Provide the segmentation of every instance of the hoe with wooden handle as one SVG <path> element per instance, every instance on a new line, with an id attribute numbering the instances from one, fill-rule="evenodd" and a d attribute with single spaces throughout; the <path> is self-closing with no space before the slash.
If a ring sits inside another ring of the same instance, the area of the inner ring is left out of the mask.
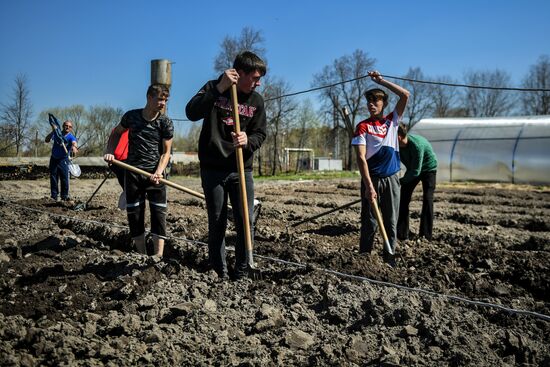
<path id="1" fill-rule="evenodd" d="M 203 199 L 205 199 L 204 194 L 190 189 L 170 181 L 162 178 L 158 181 L 166 185 L 177 189 L 185 192 L 193 196 Z M 117 160 L 113 159 L 111 163 L 122 168 L 135 173 L 148 177 L 153 174 L 138 168 Z"/>
<path id="2" fill-rule="evenodd" d="M 383 238 L 385 252 L 393 256 L 394 252 L 391 247 L 389 241 L 384 225 L 381 214 L 379 210 L 378 205 L 376 200 L 375 200 L 371 202 L 373 207 L 378 224 L 380 231 L 381 234 Z"/>
<path id="3" fill-rule="evenodd" d="M 239 175 L 240 195 L 244 230 L 246 250 L 248 262 L 248 268 L 249 276 L 254 279 L 260 278 L 261 274 L 259 270 L 255 268 L 253 261 L 253 250 L 248 208 L 246 187 L 243 154 L 242 147 L 236 147 L 237 166 Z M 234 130 L 236 134 L 240 134 L 240 124 L 237 93 L 237 88 L 236 84 L 232 84 L 231 89 L 231 95 L 233 115 L 234 125 Z"/>
<path id="4" fill-rule="evenodd" d="M 94 197 L 109 177 L 111 172 L 109 170 L 102 181 L 95 190 L 86 202 L 77 204 L 74 206 L 73 210 L 78 211 L 85 210 L 87 209 L 89 204 Z"/>
<path id="5" fill-rule="evenodd" d="M 205 200 L 205 196 L 201 193 L 185 187 L 175 183 L 166 179 L 160 178 L 162 179 L 158 180 L 166 185 L 187 193 L 198 198 Z M 111 163 L 116 165 L 122 168 L 147 177 L 151 176 L 151 173 L 125 163 L 114 159 Z M 253 219 L 255 223 L 259 216 L 261 205 L 259 201 L 255 200 L 254 212 L 257 213 Z M 232 209 L 230 205 L 227 206 Z"/>

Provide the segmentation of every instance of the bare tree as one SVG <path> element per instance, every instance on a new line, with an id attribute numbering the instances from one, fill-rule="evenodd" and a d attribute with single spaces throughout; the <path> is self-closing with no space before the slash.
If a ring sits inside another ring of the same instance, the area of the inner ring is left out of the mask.
<path id="1" fill-rule="evenodd" d="M 488 117 L 505 115 L 511 112 L 513 106 L 514 96 L 509 91 L 494 89 L 481 89 L 467 88 L 463 94 L 463 107 L 468 111 L 468 115 L 474 117 Z M 472 85 L 494 87 L 510 87 L 510 75 L 506 72 L 498 69 L 492 72 L 488 71 L 471 71 L 466 73 L 464 77 L 465 84 Z"/>
<path id="2" fill-rule="evenodd" d="M 296 130 L 296 141 L 295 145 L 300 149 L 308 147 L 312 139 L 312 134 L 319 125 L 319 121 L 315 112 L 311 100 L 306 100 L 298 107 L 297 113 L 296 124 L 290 124 L 290 127 Z M 296 164 L 295 172 L 299 171 L 299 160 L 302 156 L 302 152 L 298 152 L 298 157 Z M 292 135 L 289 131 L 289 141 Z"/>
<path id="3" fill-rule="evenodd" d="M 540 89 L 550 89 L 550 57 L 547 55 L 542 55 L 536 64 L 531 66 L 529 71 L 523 81 L 523 88 Z M 550 114 L 550 92 L 523 92 L 522 97 L 522 101 L 525 109 L 524 113 L 530 115 L 545 115 Z"/>
<path id="4" fill-rule="evenodd" d="M 457 106 L 459 94 L 457 88 L 449 86 L 441 85 L 434 85 L 432 88 L 433 114 L 434 117 L 449 117 L 453 116 L 454 111 Z M 434 79 L 435 83 L 436 82 L 451 84 L 455 84 L 457 83 L 448 76 L 439 76 Z"/>
<path id="5" fill-rule="evenodd" d="M 64 120 L 69 120 L 73 122 L 73 134 L 76 136 L 80 136 L 86 134 L 93 134 L 93 132 L 86 132 L 86 125 L 85 121 L 86 117 L 86 111 L 84 105 L 74 105 L 67 108 L 64 116 Z"/>
<path id="6" fill-rule="evenodd" d="M 265 61 L 265 50 L 262 46 L 264 42 L 264 38 L 261 30 L 256 30 L 250 27 L 244 27 L 241 31 L 240 37 L 234 37 L 226 36 L 220 44 L 221 51 L 216 57 L 214 63 L 214 71 L 219 74 L 232 67 L 235 58 L 241 51 L 250 51 L 255 53 Z"/>
<path id="7" fill-rule="evenodd" d="M 176 148 L 180 151 L 196 152 L 198 148 L 200 133 L 202 129 L 202 123 L 192 123 L 185 137 L 176 137 L 174 141 L 174 148 Z"/>
<path id="8" fill-rule="evenodd" d="M 408 122 L 410 128 L 423 118 L 431 114 L 433 107 L 433 95 L 432 86 L 428 84 L 405 81 L 403 83 L 403 87 L 410 91 L 410 95 L 404 115 Z M 417 68 L 410 68 L 404 77 L 408 79 L 419 80 L 427 80 L 420 68 L 416 67 Z"/>
<path id="9" fill-rule="evenodd" d="M 331 127 L 324 125 L 323 127 L 322 125 L 317 127 L 308 129 L 308 137 L 311 142 L 311 144 L 315 150 L 316 154 L 319 156 L 323 155 L 332 157 L 333 155 L 334 131 Z"/>
<path id="10" fill-rule="evenodd" d="M 48 122 L 48 114 L 51 113 L 62 122 L 69 120 L 73 122 L 73 129 L 72 134 L 77 137 L 79 137 L 85 132 L 86 126 L 86 111 L 84 105 L 74 105 L 67 107 L 58 107 L 50 108 L 39 113 L 38 122 L 39 125 L 38 130 L 43 133 L 47 133 L 52 130 Z"/>
<path id="11" fill-rule="evenodd" d="M 37 143 L 35 147 L 36 153 L 41 155 L 50 148 L 50 144 L 44 143 L 43 137 L 51 131 L 51 127 L 48 121 L 48 114 L 53 114 L 61 122 L 69 120 L 73 122 L 73 129 L 71 133 L 78 139 L 80 149 L 82 146 L 82 137 L 95 134 L 92 130 L 87 132 L 87 114 L 84 105 L 73 105 L 68 107 L 54 107 L 41 111 L 35 124 L 35 131 L 41 138 L 39 141 L 37 138 Z"/>
<path id="12" fill-rule="evenodd" d="M 307 146 L 310 142 L 311 138 L 309 131 L 319 127 L 320 123 L 311 101 L 308 99 L 301 103 L 298 109 L 297 114 L 296 124 L 290 125 L 297 130 L 297 140 L 296 144 L 298 148 L 303 148 Z"/>
<path id="13" fill-rule="evenodd" d="M 80 147 L 85 149 L 83 154 L 102 154 L 104 147 L 113 128 L 119 123 L 124 111 L 119 108 L 115 108 L 107 106 L 91 106 L 87 113 L 87 118 L 88 122 L 86 128 L 86 133 L 81 135 L 79 143 Z"/>
<path id="14" fill-rule="evenodd" d="M 325 66 L 321 72 L 314 75 L 314 80 L 312 84 L 315 87 L 331 85 L 348 80 L 357 79 L 353 81 L 336 85 L 329 88 L 322 89 L 321 96 L 326 111 L 338 111 L 339 116 L 346 124 L 345 128 L 348 136 L 346 169 L 351 170 L 352 162 L 352 157 L 351 140 L 352 140 L 357 117 L 365 114 L 366 103 L 362 103 L 363 94 L 368 88 L 370 82 L 370 78 L 362 78 L 375 66 L 375 59 L 369 57 L 367 53 L 361 50 L 355 50 L 352 55 L 346 55 L 337 59 L 330 65 Z M 350 113 L 350 124 L 345 121 L 341 107 L 348 106 Z"/>
<path id="15" fill-rule="evenodd" d="M 277 171 L 281 171 L 282 169 L 280 158 L 280 145 L 282 145 L 279 138 L 288 134 L 288 127 L 294 116 L 297 105 L 291 97 L 280 97 L 290 92 L 290 87 L 288 83 L 280 78 L 267 77 L 264 82 L 263 95 L 266 100 L 265 105 L 268 129 L 267 134 L 268 144 L 264 144 L 262 147 L 264 151 L 270 148 L 271 164 L 271 175 L 275 175 Z"/>
<path id="16" fill-rule="evenodd" d="M 15 79 L 15 84 L 11 98 L 11 101 L 6 104 L 1 104 L 0 111 L 0 117 L 2 124 L 2 134 L 7 139 L 7 143 L 14 146 L 16 156 L 20 156 L 28 133 L 27 129 L 30 127 L 30 120 L 32 116 L 32 107 L 29 96 L 30 94 L 27 79 L 24 74 L 19 74 Z"/>

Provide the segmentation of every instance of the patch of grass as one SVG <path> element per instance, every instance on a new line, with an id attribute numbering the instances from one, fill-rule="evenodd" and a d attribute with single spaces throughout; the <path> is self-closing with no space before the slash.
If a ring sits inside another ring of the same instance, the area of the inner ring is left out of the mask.
<path id="1" fill-rule="evenodd" d="M 255 176 L 255 180 L 263 180 L 267 181 L 272 180 L 287 180 L 291 181 L 310 180 L 336 179 L 349 178 L 355 178 L 359 179 L 360 175 L 358 171 L 307 171 L 309 172 L 289 173 L 281 173 L 277 175 L 273 176 Z"/>

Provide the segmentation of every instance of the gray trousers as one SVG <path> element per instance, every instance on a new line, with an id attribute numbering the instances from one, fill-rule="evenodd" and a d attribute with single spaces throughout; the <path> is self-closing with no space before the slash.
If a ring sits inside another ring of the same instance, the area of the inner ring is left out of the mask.
<path id="1" fill-rule="evenodd" d="M 375 177 L 371 177 L 372 182 L 378 197 L 378 203 L 385 229 L 389 240 L 390 246 L 395 254 L 397 239 L 397 225 L 400 201 L 400 182 L 397 174 L 392 176 L 383 178 Z M 378 229 L 378 225 L 375 214 L 369 199 L 365 199 L 362 194 L 363 199 L 361 205 L 360 253 L 371 252 L 373 248 L 374 239 Z M 365 192 L 365 186 L 362 180 L 361 185 L 361 193 Z"/>

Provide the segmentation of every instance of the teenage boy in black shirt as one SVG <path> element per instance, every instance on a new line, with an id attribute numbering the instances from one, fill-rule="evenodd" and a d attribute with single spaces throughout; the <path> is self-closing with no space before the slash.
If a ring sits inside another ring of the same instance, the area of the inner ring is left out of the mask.
<path id="1" fill-rule="evenodd" d="M 166 215 L 167 209 L 166 186 L 158 181 L 163 177 L 163 173 L 169 161 L 173 135 L 173 123 L 167 116 L 162 113 L 169 97 L 169 90 L 163 85 L 151 85 L 147 91 L 147 103 L 143 109 L 137 109 L 126 112 L 119 123 L 112 132 L 109 139 L 104 160 L 109 163 L 115 158 L 113 154 L 122 133 L 129 129 L 128 142 L 128 156 L 125 163 L 152 173 L 148 178 L 129 171 L 125 172 L 126 209 L 132 238 L 139 252 L 146 255 L 144 215 L 145 209 L 145 197 L 149 200 L 151 219 L 151 234 L 153 235 L 154 255 L 162 257 L 166 235 Z"/>

